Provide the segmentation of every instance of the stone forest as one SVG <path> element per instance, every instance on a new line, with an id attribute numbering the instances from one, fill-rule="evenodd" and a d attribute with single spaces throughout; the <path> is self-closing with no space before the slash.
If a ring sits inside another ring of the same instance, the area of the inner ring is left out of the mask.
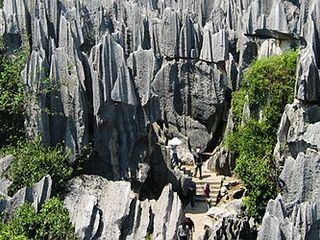
<path id="1" fill-rule="evenodd" d="M 320 0 L 0 0 L 0 240 L 127 240 L 254 240 L 320 240 Z"/>

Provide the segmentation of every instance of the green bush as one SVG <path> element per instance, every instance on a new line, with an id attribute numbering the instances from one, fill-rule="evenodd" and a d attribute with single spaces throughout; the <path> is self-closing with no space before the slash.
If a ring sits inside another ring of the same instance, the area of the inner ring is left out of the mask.
<path id="1" fill-rule="evenodd" d="M 39 138 L 31 142 L 19 141 L 16 147 L 10 146 L 3 150 L 4 154 L 12 154 L 16 159 L 11 164 L 6 173 L 7 177 L 12 181 L 9 191 L 9 195 L 13 195 L 16 191 L 25 186 L 30 186 L 41 180 L 42 177 L 46 175 L 50 175 L 53 182 L 53 193 L 55 194 L 60 192 L 64 185 L 71 177 L 73 173 L 73 170 L 68 161 L 70 154 L 64 152 L 63 147 L 50 147 L 44 146 Z"/>
<path id="2" fill-rule="evenodd" d="M 51 239 L 55 238 L 62 239 L 76 239 L 74 233 L 74 229 L 70 222 L 68 211 L 63 207 L 63 203 L 57 198 L 50 198 L 44 205 L 40 211 L 38 219 L 39 224 L 40 228 L 36 229 L 37 234 L 36 235 L 36 239 Z"/>
<path id="3" fill-rule="evenodd" d="M 245 200 L 248 215 L 261 219 L 268 200 L 275 197 L 277 192 L 276 177 L 274 166 L 273 152 L 276 142 L 276 135 L 285 105 L 293 101 L 297 52 L 295 51 L 290 51 L 281 55 L 257 60 L 251 64 L 245 74 L 242 88 L 234 93 L 232 99 L 232 110 L 235 127 L 234 132 L 227 135 L 224 140 L 224 145 L 230 150 L 237 152 L 239 156 L 236 162 L 236 172 L 241 179 L 248 190 L 248 194 Z M 243 123 L 243 108 L 247 104 L 250 110 L 250 117 Z"/>
<path id="4" fill-rule="evenodd" d="M 35 211 L 33 207 L 29 204 L 25 204 L 17 210 L 14 217 L 9 223 L 0 225 L 0 239 L 11 239 L 10 237 L 16 236 L 14 237 L 20 239 L 27 239 L 33 237 L 35 234 L 35 229 L 37 226 L 37 219 Z"/>
<path id="5" fill-rule="evenodd" d="M 24 46 L 13 55 L 9 56 L 1 53 L 2 51 L 0 50 L 0 119 L 0 147 L 7 144 L 13 144 L 20 138 L 24 136 L 24 87 L 21 78 L 20 74 L 24 67 L 29 54 L 29 48 Z"/>
<path id="6" fill-rule="evenodd" d="M 14 218 L 6 224 L 0 224 L 0 240 L 14 240 L 37 239 L 41 240 L 46 239 L 68 239 L 70 240 L 77 239 L 74 233 L 74 229 L 70 222 L 69 216 L 67 210 L 63 207 L 63 203 L 57 198 L 51 198 L 45 203 L 39 213 L 37 214 L 34 209 L 30 204 L 26 203 L 16 211 Z"/>

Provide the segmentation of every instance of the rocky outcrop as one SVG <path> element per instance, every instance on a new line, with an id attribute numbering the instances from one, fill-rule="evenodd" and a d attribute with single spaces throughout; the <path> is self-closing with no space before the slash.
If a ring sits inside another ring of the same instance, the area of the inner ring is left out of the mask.
<path id="1" fill-rule="evenodd" d="M 319 234 L 317 228 L 319 219 L 319 214 L 316 207 L 319 203 L 319 193 L 318 189 L 319 179 L 318 163 L 320 159 L 318 139 L 319 131 L 320 111 L 320 107 L 316 105 L 305 105 L 302 103 L 297 102 L 287 106 L 282 119 L 278 135 L 278 144 L 275 151 L 277 157 L 279 169 L 282 169 L 280 176 L 280 184 L 283 190 L 281 194 L 276 199 L 269 202 L 263 220 L 261 229 L 259 233 L 259 239 L 319 239 Z"/>
<path id="2" fill-rule="evenodd" d="M 0 33 L 4 41 L 5 50 L 9 55 L 24 44 L 30 45 L 30 55 L 22 75 L 27 97 L 27 108 L 26 129 L 29 136 L 40 135 L 43 142 L 49 145 L 61 144 L 73 152 L 69 162 L 74 162 L 88 143 L 93 142 L 94 156 L 88 166 L 87 172 L 100 175 L 112 180 L 129 179 L 133 183 L 139 182 L 143 197 L 148 198 L 162 195 L 164 186 L 171 181 L 174 191 L 178 190 L 177 180 L 166 166 L 169 156 L 164 146 L 170 137 L 177 136 L 183 139 L 182 149 L 187 162 L 193 148 L 200 146 L 204 152 L 216 150 L 211 162 L 211 169 L 227 174 L 231 172 L 235 164 L 233 154 L 224 150 L 221 141 L 226 131 L 232 131 L 232 126 L 226 126 L 232 92 L 241 86 L 243 73 L 253 59 L 280 53 L 300 44 L 305 48 L 300 52 L 295 96 L 300 102 L 288 107 L 282 120 L 276 152 L 278 166 L 283 168 L 282 180 L 287 188 L 287 193 L 283 193 L 284 216 L 292 216 L 292 209 L 311 209 L 307 203 L 309 197 L 316 199 L 317 195 L 312 182 L 317 174 L 318 149 L 317 132 L 319 95 L 320 5 L 318 0 L 253 0 L 180 0 L 176 1 L 62 0 L 58 1 L 42 0 L 27 1 L 21 0 L 4 0 L 3 7 L 0 11 Z M 79 234 L 99 235 L 103 234 L 98 193 L 89 194 L 78 192 L 81 202 L 89 202 L 81 222 L 77 226 Z M 138 238 L 144 234 L 146 223 L 141 223 L 137 235 L 122 227 L 123 217 L 131 214 L 139 202 L 126 196 L 125 211 L 114 216 L 113 221 L 122 225 L 112 225 L 115 235 Z M 155 239 L 166 231 L 172 234 L 171 227 L 158 223 L 153 230 Z M 142 215 L 147 217 L 152 204 L 145 200 Z M 299 227 L 303 236 L 308 235 L 309 228 Z M 303 173 L 291 172 L 299 168 L 304 169 Z M 281 235 L 286 231 L 280 226 Z M 106 180 L 99 180 L 97 186 Z M 167 223 L 172 218 L 165 217 Z"/>
<path id="3" fill-rule="evenodd" d="M 51 177 L 49 176 L 44 176 L 41 180 L 32 186 L 23 188 L 16 192 L 12 198 L 8 197 L 4 200 L 1 201 L 0 205 L 0 209 L 3 214 L 3 218 L 6 220 L 11 218 L 16 210 L 20 207 L 25 203 L 30 203 L 38 213 L 43 203 L 50 198 L 52 183 Z"/>
<path id="4" fill-rule="evenodd" d="M 244 217 L 243 206 L 242 200 L 235 200 L 222 207 L 213 207 L 209 210 L 207 214 L 214 219 L 214 223 L 211 227 L 209 231 L 209 235 L 208 239 L 246 239 L 250 240 L 256 239 L 256 227 L 253 222 L 246 217 Z"/>
<path id="5" fill-rule="evenodd" d="M 263 220 L 258 239 L 320 239 L 319 230 L 319 224 L 320 218 L 318 209 L 319 199 L 319 192 L 318 188 L 319 180 L 319 163 L 320 157 L 319 153 L 320 147 L 318 139 L 319 135 L 320 110 L 319 103 L 319 40 L 318 29 L 319 9 L 319 5 L 318 1 L 309 1 L 308 8 L 306 2 L 301 5 L 301 16 L 300 23 L 302 28 L 301 35 L 305 37 L 305 47 L 300 53 L 297 70 L 297 77 L 295 91 L 295 102 L 287 106 L 281 120 L 275 152 L 276 159 L 279 172 L 279 184 L 282 190 L 281 194 L 274 200 L 269 201 Z"/>
<path id="6" fill-rule="evenodd" d="M 2 158 L 0 158 L 0 194 L 8 195 L 8 189 L 10 186 L 12 182 L 5 176 L 5 174 L 11 163 L 15 158 L 13 157 L 15 156 L 9 155 Z"/>
<path id="7" fill-rule="evenodd" d="M 170 185 L 166 186 L 157 200 L 140 200 L 131 190 L 130 182 L 118 181 L 109 181 L 101 177 L 95 176 L 84 175 L 74 179 L 69 182 L 64 202 L 66 207 L 69 211 L 71 220 L 75 227 L 76 232 L 81 239 L 144 239 L 149 234 L 155 239 L 173 239 L 181 213 L 182 207 L 180 200 L 177 194 L 173 192 Z"/>
<path id="8" fill-rule="evenodd" d="M 235 154 L 222 146 L 218 146 L 213 153 L 213 156 L 209 159 L 207 164 L 206 165 L 207 169 L 215 170 L 218 174 L 223 175 L 227 175 L 225 176 L 231 175 L 232 170 L 235 168 Z"/>

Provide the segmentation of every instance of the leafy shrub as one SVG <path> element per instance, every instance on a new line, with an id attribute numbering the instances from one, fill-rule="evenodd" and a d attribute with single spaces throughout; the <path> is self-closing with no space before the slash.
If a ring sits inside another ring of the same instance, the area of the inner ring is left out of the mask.
<path id="1" fill-rule="evenodd" d="M 13 219 L 7 224 L 2 224 L 0 227 L 0 239 L 10 239 L 12 238 L 9 238 L 14 236 L 18 239 L 26 239 L 30 238 L 35 235 L 35 228 L 37 227 L 36 214 L 34 208 L 29 204 L 25 204 L 17 210 Z"/>
<path id="2" fill-rule="evenodd" d="M 22 80 L 20 75 L 26 62 L 29 52 L 28 47 L 24 46 L 19 50 L 14 55 L 8 56 L 4 54 L 0 54 L 0 121 L 0 146 L 2 146 L 11 143 L 11 144 L 16 142 L 18 138 L 24 136 L 24 88 Z"/>
<path id="3" fill-rule="evenodd" d="M 64 152 L 62 147 L 50 147 L 44 146 L 38 137 L 36 140 L 28 142 L 20 141 L 16 147 L 9 146 L 4 150 L 5 154 L 12 154 L 16 159 L 11 164 L 6 173 L 8 178 L 12 181 L 9 191 L 11 195 L 24 186 L 30 186 L 41 180 L 42 177 L 46 175 L 50 175 L 53 182 L 53 193 L 58 193 L 63 187 L 66 182 L 71 178 L 73 171 L 72 167 L 69 165 L 68 161 L 70 154 Z"/>
<path id="4" fill-rule="evenodd" d="M 62 239 L 76 239 L 74 233 L 74 229 L 70 223 L 68 212 L 63 206 L 63 203 L 57 198 L 51 198 L 46 202 L 42 208 L 39 213 L 38 222 L 40 226 L 36 231 L 36 239 L 51 239 L 55 238 Z"/>
<path id="5" fill-rule="evenodd" d="M 13 219 L 5 224 L 0 224 L 0 240 L 14 240 L 37 239 L 68 239 L 70 240 L 77 239 L 74 233 L 74 229 L 70 222 L 69 216 L 67 210 L 63 207 L 63 203 L 57 198 L 51 198 L 45 203 L 39 213 L 37 214 L 32 206 L 28 203 L 25 204 L 17 210 Z"/>
<path id="6" fill-rule="evenodd" d="M 259 219 L 263 215 L 266 204 L 269 199 L 275 197 L 277 191 L 275 170 L 273 166 L 274 159 L 272 154 L 276 143 L 276 135 L 284 108 L 286 104 L 293 101 L 294 86 L 297 54 L 296 51 L 290 51 L 281 55 L 257 60 L 251 64 L 245 74 L 242 88 L 233 94 L 232 103 L 232 109 L 235 126 L 234 132 L 227 135 L 224 140 L 224 145 L 230 150 L 236 151 L 239 156 L 236 163 L 236 172 L 242 180 L 245 186 L 248 190 L 248 194 L 245 200 L 248 214 Z M 243 123 L 243 108 L 247 104 L 250 110 L 250 117 Z"/>

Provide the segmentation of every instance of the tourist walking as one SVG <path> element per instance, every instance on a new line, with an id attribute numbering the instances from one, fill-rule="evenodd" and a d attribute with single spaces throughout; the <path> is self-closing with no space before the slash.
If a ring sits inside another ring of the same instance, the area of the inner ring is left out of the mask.
<path id="1" fill-rule="evenodd" d="M 183 223 L 178 227 L 177 234 L 177 236 L 179 240 L 189 240 L 190 232 L 190 230 L 187 224 Z"/>
<path id="2" fill-rule="evenodd" d="M 192 240 L 193 238 L 193 232 L 195 232 L 195 227 L 194 223 L 191 218 L 187 217 L 185 217 L 184 222 L 189 228 L 190 232 L 189 240 Z"/>
<path id="3" fill-rule="evenodd" d="M 189 182 L 188 180 L 188 185 L 187 187 L 188 191 L 188 195 L 192 210 L 195 210 L 195 201 L 196 189 L 196 185 L 194 181 L 190 180 Z"/>
<path id="4" fill-rule="evenodd" d="M 194 156 L 194 162 L 195 168 L 194 177 L 198 176 L 197 175 L 198 170 L 199 172 L 199 178 L 201 181 L 202 177 L 202 158 L 200 154 L 200 148 L 197 148 L 195 153 Z"/>
<path id="5" fill-rule="evenodd" d="M 181 162 L 179 158 L 178 159 L 177 151 L 177 147 L 181 144 L 181 140 L 176 137 L 172 138 L 174 139 L 169 140 L 168 144 L 170 147 L 171 156 L 171 160 L 172 168 L 175 168 L 177 166 L 179 167 L 181 164 Z"/>
<path id="6" fill-rule="evenodd" d="M 205 183 L 203 187 L 203 193 L 204 197 L 209 198 L 210 198 L 210 187 L 208 183 Z"/>

